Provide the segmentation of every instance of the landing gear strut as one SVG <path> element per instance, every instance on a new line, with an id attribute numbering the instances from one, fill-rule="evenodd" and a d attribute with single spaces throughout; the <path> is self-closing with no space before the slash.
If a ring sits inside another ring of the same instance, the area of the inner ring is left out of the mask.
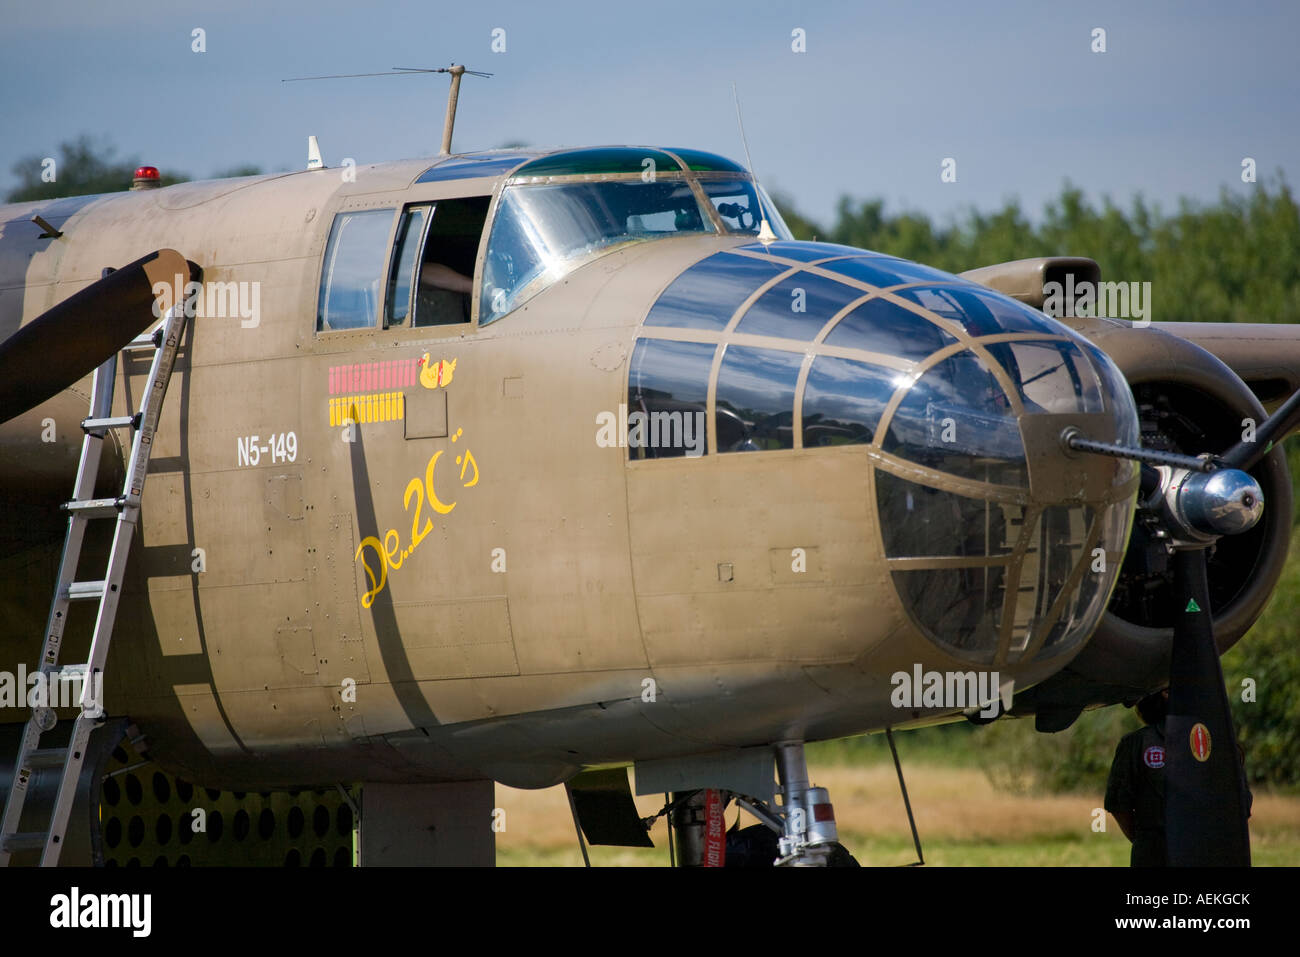
<path id="1" fill-rule="evenodd" d="M 643 822 L 647 828 L 658 816 L 669 815 L 673 861 L 676 866 L 728 866 L 743 867 L 804 866 L 813 867 L 860 866 L 850 853 L 840 844 L 833 809 L 826 788 L 810 786 L 803 741 L 782 741 L 773 746 L 781 800 L 779 805 L 733 792 L 710 789 L 673 793 L 662 811 Z M 739 824 L 725 832 L 724 810 L 732 799 L 761 822 L 741 830 Z"/>
<path id="2" fill-rule="evenodd" d="M 803 741 L 777 743 L 775 749 L 782 804 L 783 830 L 778 843 L 779 855 L 774 866 L 828 866 L 833 850 L 838 846 L 838 835 L 833 810 L 826 788 L 811 787 L 809 782 Z"/>

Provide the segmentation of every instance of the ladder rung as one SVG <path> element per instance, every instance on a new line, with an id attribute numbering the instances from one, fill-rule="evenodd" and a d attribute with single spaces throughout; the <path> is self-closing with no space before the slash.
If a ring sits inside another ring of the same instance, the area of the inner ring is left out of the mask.
<path id="1" fill-rule="evenodd" d="M 149 348 L 156 349 L 160 343 L 161 333 L 161 327 L 152 333 L 140 336 L 130 341 L 124 348 L 124 350 L 135 350 Z"/>
<path id="2" fill-rule="evenodd" d="M 134 415 L 102 418 L 88 418 L 83 420 L 81 424 L 83 431 L 88 432 L 111 428 L 134 427 L 138 429 L 140 420 L 140 412 Z"/>
<path id="3" fill-rule="evenodd" d="M 47 836 L 45 832 L 18 832 L 3 838 L 3 850 L 10 853 L 25 851 L 40 850 L 45 846 Z"/>
<path id="4" fill-rule="evenodd" d="M 106 590 L 106 581 L 73 582 L 68 586 L 67 596 L 69 600 L 82 600 L 103 598 Z"/>
<path id="5" fill-rule="evenodd" d="M 68 751 L 66 747 L 38 749 L 30 752 L 24 765 L 32 769 L 44 768 L 61 767 L 65 764 Z"/>
<path id="6" fill-rule="evenodd" d="M 115 517 L 119 512 L 123 503 L 120 498 L 106 498 L 68 502 L 61 505 L 62 510 L 72 513 L 82 514 L 89 518 L 104 517 Z"/>

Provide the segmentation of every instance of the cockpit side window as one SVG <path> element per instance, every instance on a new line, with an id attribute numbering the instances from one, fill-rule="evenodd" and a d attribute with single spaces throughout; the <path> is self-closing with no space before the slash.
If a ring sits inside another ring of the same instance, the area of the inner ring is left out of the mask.
<path id="1" fill-rule="evenodd" d="M 441 200 L 434 205 L 431 222 L 424 243 L 415 298 L 414 325 L 418 327 L 470 323 L 475 262 L 490 203 L 489 195 Z"/>
<path id="2" fill-rule="evenodd" d="M 318 304 L 317 331 L 371 328 L 378 325 L 380 290 L 394 213 L 393 209 L 340 212 L 334 219 L 324 261 Z"/>
<path id="3" fill-rule="evenodd" d="M 707 182 L 700 184 L 730 231 L 757 234 L 759 230 L 762 216 L 758 199 L 751 183 L 743 180 L 733 180 L 718 182 Z"/>
<path id="4" fill-rule="evenodd" d="M 411 311 L 416 284 L 417 268 L 420 262 L 421 243 L 431 208 L 427 205 L 407 207 L 397 234 L 397 242 L 390 275 L 386 300 L 387 306 L 386 326 L 399 326 L 405 324 Z"/>
<path id="5" fill-rule="evenodd" d="M 727 178 L 718 180 L 702 180 L 700 185 L 716 210 L 728 232 L 757 235 L 765 217 L 774 233 L 781 238 L 792 235 L 772 202 L 766 195 L 762 188 L 747 178 Z"/>

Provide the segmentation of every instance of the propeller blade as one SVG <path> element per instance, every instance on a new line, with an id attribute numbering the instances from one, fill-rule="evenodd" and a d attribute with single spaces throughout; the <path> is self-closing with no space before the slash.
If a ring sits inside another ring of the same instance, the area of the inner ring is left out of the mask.
<path id="1" fill-rule="evenodd" d="M 178 251 L 163 248 L 105 276 L 28 323 L 0 345 L 0 422 L 7 421 L 37 406 L 93 371 L 156 321 L 154 284 L 162 282 L 171 290 L 177 276 L 183 277 L 182 284 L 192 278 L 190 265 Z M 164 309 L 171 307 L 170 293 L 162 304 Z"/>
<path id="2" fill-rule="evenodd" d="M 1283 439 L 1300 424 L 1300 391 L 1296 391 L 1256 430 L 1251 441 L 1239 441 L 1219 458 L 1226 466 L 1248 470 L 1264 458 L 1277 442 Z"/>
<path id="3" fill-rule="evenodd" d="M 1244 776 L 1213 631 L 1205 549 L 1178 550 L 1173 554 L 1175 611 L 1168 708 L 1164 731 L 1165 747 L 1166 834 L 1168 858 L 1170 866 L 1250 866 L 1249 834 Z"/>

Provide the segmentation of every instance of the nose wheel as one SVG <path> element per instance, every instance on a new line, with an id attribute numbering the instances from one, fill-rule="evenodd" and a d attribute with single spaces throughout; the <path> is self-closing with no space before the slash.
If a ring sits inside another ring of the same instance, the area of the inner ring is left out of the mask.
<path id="1" fill-rule="evenodd" d="M 802 741 L 782 741 L 773 746 L 779 782 L 780 805 L 724 791 L 706 789 L 674 795 L 662 813 L 670 813 L 674 862 L 677 866 L 790 867 L 860 866 L 851 854 L 839 841 L 833 809 L 827 789 L 810 785 Z M 726 807 L 733 800 L 761 822 L 742 829 L 738 823 L 728 832 L 724 830 L 723 815 Z"/>

